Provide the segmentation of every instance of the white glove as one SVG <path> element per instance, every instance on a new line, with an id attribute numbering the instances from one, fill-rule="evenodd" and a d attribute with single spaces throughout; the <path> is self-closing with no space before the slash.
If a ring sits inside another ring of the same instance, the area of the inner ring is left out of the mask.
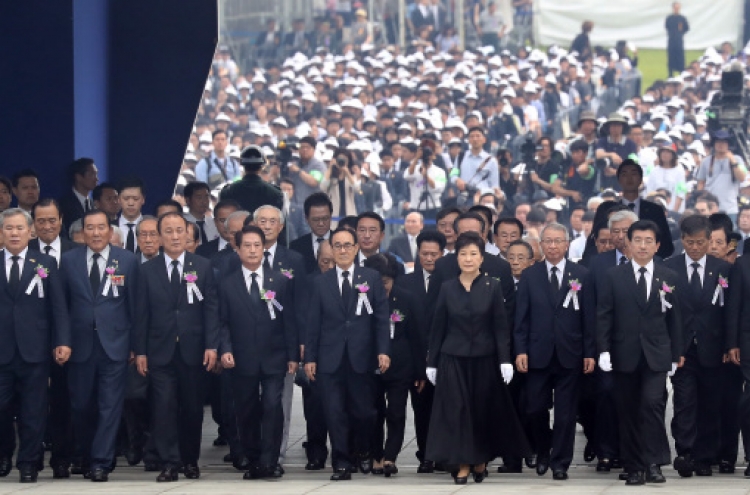
<path id="1" fill-rule="evenodd" d="M 508 363 L 504 363 L 500 365 L 500 370 L 505 384 L 509 384 L 511 382 L 514 373 L 512 364 Z"/>
<path id="2" fill-rule="evenodd" d="M 671 362 L 671 370 L 672 371 L 668 372 L 667 376 L 670 377 L 674 376 L 678 366 L 678 363 L 673 362 L 672 364 Z"/>
<path id="3" fill-rule="evenodd" d="M 610 359 L 610 352 L 604 352 L 600 354 L 598 364 L 601 370 L 605 372 L 609 372 L 612 371 L 612 365 Z"/>
<path id="4" fill-rule="evenodd" d="M 426 368 L 426 373 L 427 379 L 434 385 L 432 386 L 436 385 L 436 380 L 437 370 L 438 369 L 430 367 Z"/>

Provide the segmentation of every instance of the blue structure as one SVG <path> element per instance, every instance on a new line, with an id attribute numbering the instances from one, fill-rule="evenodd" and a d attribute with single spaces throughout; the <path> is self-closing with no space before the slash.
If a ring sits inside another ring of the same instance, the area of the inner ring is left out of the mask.
<path id="1" fill-rule="evenodd" d="M 146 208 L 171 195 L 218 40 L 218 17 L 216 0 L 9 0 L 0 3 L 0 141 L 3 151 L 0 163 L 0 175 L 11 176 L 15 170 L 30 167 L 37 171 L 41 179 L 43 197 L 59 197 L 68 186 L 64 173 L 68 164 L 78 156 L 94 157 L 100 172 L 100 179 L 113 181 L 134 175 L 142 178 L 148 186 Z"/>

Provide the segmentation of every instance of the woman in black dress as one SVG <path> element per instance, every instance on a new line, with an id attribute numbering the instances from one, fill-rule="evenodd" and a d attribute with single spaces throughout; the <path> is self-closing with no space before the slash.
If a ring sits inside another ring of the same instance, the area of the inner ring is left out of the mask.
<path id="1" fill-rule="evenodd" d="M 460 235 L 456 243 L 456 252 L 461 273 L 459 277 L 443 283 L 437 302 L 429 344 L 427 376 L 436 386 L 428 437 L 426 457 L 437 463 L 459 466 L 455 478 L 456 484 L 465 484 L 471 471 L 476 482 L 480 482 L 487 476 L 486 463 L 500 456 L 528 457 L 530 449 L 506 386 L 512 378 L 510 331 L 506 318 L 502 288 L 499 281 L 484 274 L 480 270 L 484 255 L 484 241 L 477 233 L 468 232 Z"/>
<path id="2" fill-rule="evenodd" d="M 419 388 L 423 387 L 426 380 L 424 366 L 426 352 L 420 334 L 418 309 L 410 292 L 393 285 L 398 273 L 398 261 L 390 254 L 375 254 L 365 261 L 365 266 L 378 271 L 381 275 L 389 303 L 389 315 L 391 326 L 391 365 L 387 372 L 377 376 L 377 408 L 378 414 L 371 444 L 373 461 L 373 474 L 384 474 L 387 478 L 399 471 L 395 463 L 403 444 L 407 412 L 407 401 L 410 388 L 414 383 Z M 387 436 L 383 429 L 387 425 Z"/>

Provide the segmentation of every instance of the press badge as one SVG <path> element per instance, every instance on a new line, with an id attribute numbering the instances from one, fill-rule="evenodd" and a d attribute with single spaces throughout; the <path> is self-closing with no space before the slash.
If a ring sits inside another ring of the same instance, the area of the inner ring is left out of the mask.
<path id="1" fill-rule="evenodd" d="M 111 278 L 112 285 L 121 287 L 125 285 L 125 276 L 123 275 L 112 275 Z"/>

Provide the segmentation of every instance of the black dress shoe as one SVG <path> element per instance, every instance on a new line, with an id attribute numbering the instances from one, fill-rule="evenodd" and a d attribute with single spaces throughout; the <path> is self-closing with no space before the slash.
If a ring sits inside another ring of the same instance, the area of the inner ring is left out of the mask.
<path id="1" fill-rule="evenodd" d="M 614 459 L 611 459 L 611 468 L 614 469 L 622 469 L 622 465 L 621 464 L 620 459 L 616 458 L 612 458 Z"/>
<path id="2" fill-rule="evenodd" d="M 358 468 L 356 464 L 353 464 L 344 469 L 346 469 L 350 474 L 355 474 L 358 472 Z"/>
<path id="3" fill-rule="evenodd" d="M 475 483 L 479 483 L 483 482 L 484 479 L 488 477 L 488 471 L 486 467 L 485 468 L 482 472 L 478 473 L 476 472 L 472 472 L 473 480 L 474 478 Z"/>
<path id="4" fill-rule="evenodd" d="M 694 462 L 694 471 L 696 476 L 712 476 L 713 472 L 710 464 L 706 462 Z"/>
<path id="5" fill-rule="evenodd" d="M 321 470 L 325 468 L 325 462 L 323 461 L 316 460 L 312 461 L 309 461 L 305 466 L 305 470 L 312 471 L 314 471 Z"/>
<path id="6" fill-rule="evenodd" d="M 507 474 L 522 473 L 522 466 L 520 465 L 515 466 L 511 465 L 503 464 L 497 467 L 497 472 L 501 474 Z"/>
<path id="7" fill-rule="evenodd" d="M 10 456 L 2 456 L 0 459 L 0 477 L 5 477 L 9 474 L 12 469 L 12 460 Z"/>
<path id="8" fill-rule="evenodd" d="M 351 472 L 347 469 L 343 469 L 341 470 L 337 470 L 331 475 L 330 480 L 333 481 L 342 481 L 351 480 Z"/>
<path id="9" fill-rule="evenodd" d="M 610 472 L 611 470 L 611 461 L 608 459 L 600 459 L 597 464 L 596 469 L 597 472 Z"/>
<path id="10" fill-rule="evenodd" d="M 144 471 L 147 472 L 156 472 L 161 471 L 161 469 L 158 463 L 152 462 L 144 462 Z"/>
<path id="11" fill-rule="evenodd" d="M 537 457 L 536 471 L 539 476 L 543 476 L 548 471 L 549 467 L 549 458 L 547 458 L 539 457 L 538 459 Z"/>
<path id="12" fill-rule="evenodd" d="M 383 467 L 378 468 L 373 466 L 373 467 L 370 474 L 375 475 L 384 475 L 384 471 L 385 472 Z"/>
<path id="13" fill-rule="evenodd" d="M 454 483 L 457 485 L 466 485 L 468 481 L 468 475 L 466 476 L 461 477 L 455 476 L 454 479 Z"/>
<path id="14" fill-rule="evenodd" d="M 83 475 L 87 471 L 80 463 L 76 462 L 71 462 L 70 471 L 72 475 Z"/>
<path id="15" fill-rule="evenodd" d="M 692 477 L 693 473 L 693 467 L 692 462 L 689 455 L 680 455 L 682 456 L 677 456 L 673 462 L 673 466 L 680 476 L 685 478 Z"/>
<path id="16" fill-rule="evenodd" d="M 108 482 L 108 473 L 105 469 L 101 468 L 97 468 L 92 470 L 90 474 L 90 480 L 93 482 Z"/>
<path id="17" fill-rule="evenodd" d="M 626 482 L 625 484 L 630 486 L 639 485 L 644 485 L 645 483 L 644 473 L 641 471 L 635 471 L 627 474 Z"/>
<path id="18" fill-rule="evenodd" d="M 238 459 L 233 459 L 232 464 L 234 468 L 240 471 L 246 471 L 250 469 L 251 464 L 250 460 L 246 457 L 242 456 L 242 457 Z"/>
<path id="19" fill-rule="evenodd" d="M 186 478 L 191 479 L 200 479 L 200 472 L 199 467 L 195 464 L 190 463 L 184 465 L 184 474 Z"/>
<path id="20" fill-rule="evenodd" d="M 744 472 L 744 477 L 750 478 L 750 465 L 748 465 Z"/>
<path id="21" fill-rule="evenodd" d="M 369 474 L 372 470 L 372 459 L 368 456 L 366 457 L 361 457 L 358 462 L 358 468 L 361 473 L 365 474 Z"/>
<path id="22" fill-rule="evenodd" d="M 225 463 L 229 463 L 233 462 L 233 457 L 231 453 L 228 453 L 223 456 L 223 462 Z"/>
<path id="23" fill-rule="evenodd" d="M 590 442 L 587 442 L 583 452 L 585 462 L 591 462 L 596 456 L 592 446 L 591 446 Z"/>
<path id="24" fill-rule="evenodd" d="M 396 465 L 394 464 L 385 464 L 383 467 L 383 473 L 386 478 L 389 478 L 390 476 L 398 473 L 398 469 Z"/>
<path id="25" fill-rule="evenodd" d="M 164 468 L 161 472 L 156 479 L 157 482 L 173 482 L 178 481 L 179 477 L 178 470 L 177 468 Z"/>
<path id="26" fill-rule="evenodd" d="M 730 461 L 720 461 L 719 466 L 719 473 L 722 474 L 734 474 L 735 472 L 735 466 L 734 464 L 729 462 Z"/>
<path id="27" fill-rule="evenodd" d="M 20 483 L 37 483 L 38 472 L 34 467 L 26 466 L 18 470 L 20 475 L 19 479 Z"/>
<path id="28" fill-rule="evenodd" d="M 439 463 L 435 462 L 434 465 L 434 472 L 448 472 L 449 469 L 443 463 Z"/>
<path id="29" fill-rule="evenodd" d="M 264 469 L 259 466 L 255 465 L 251 465 L 248 469 L 243 475 L 243 479 L 248 480 L 252 480 L 261 479 L 264 477 L 265 473 Z"/>
<path id="30" fill-rule="evenodd" d="M 621 472 L 620 474 L 619 472 L 618 479 L 621 481 L 625 481 L 628 479 L 629 475 L 627 472 Z"/>
<path id="31" fill-rule="evenodd" d="M 527 457 L 525 459 L 525 463 L 528 468 L 532 469 L 536 467 L 537 465 L 537 456 L 535 455 L 531 455 L 533 456 Z"/>
<path id="32" fill-rule="evenodd" d="M 276 479 L 282 478 L 285 473 L 284 469 L 280 464 L 276 464 L 275 466 L 271 466 L 268 471 L 268 477 Z"/>
<path id="33" fill-rule="evenodd" d="M 433 462 L 428 460 L 423 460 L 422 462 L 421 460 L 417 470 L 418 475 L 419 474 L 427 474 L 432 473 L 435 471 L 435 467 Z"/>
<path id="34" fill-rule="evenodd" d="M 224 446 L 228 445 L 228 443 L 226 439 L 221 435 L 220 435 L 213 441 L 213 445 L 218 447 L 219 446 Z"/>
<path id="35" fill-rule="evenodd" d="M 68 467 L 64 466 L 52 466 L 53 474 L 53 479 L 65 479 L 70 478 L 71 473 Z"/>
<path id="36" fill-rule="evenodd" d="M 559 481 L 563 481 L 568 479 L 568 475 L 566 471 L 562 470 L 554 470 L 553 473 L 553 479 Z"/>
<path id="37" fill-rule="evenodd" d="M 129 448 L 125 453 L 126 460 L 130 466 L 134 466 L 140 463 L 143 457 L 143 450 L 135 448 Z"/>
<path id="38" fill-rule="evenodd" d="M 665 483 L 666 480 L 661 471 L 660 466 L 653 464 L 648 467 L 645 480 L 649 483 Z"/>

